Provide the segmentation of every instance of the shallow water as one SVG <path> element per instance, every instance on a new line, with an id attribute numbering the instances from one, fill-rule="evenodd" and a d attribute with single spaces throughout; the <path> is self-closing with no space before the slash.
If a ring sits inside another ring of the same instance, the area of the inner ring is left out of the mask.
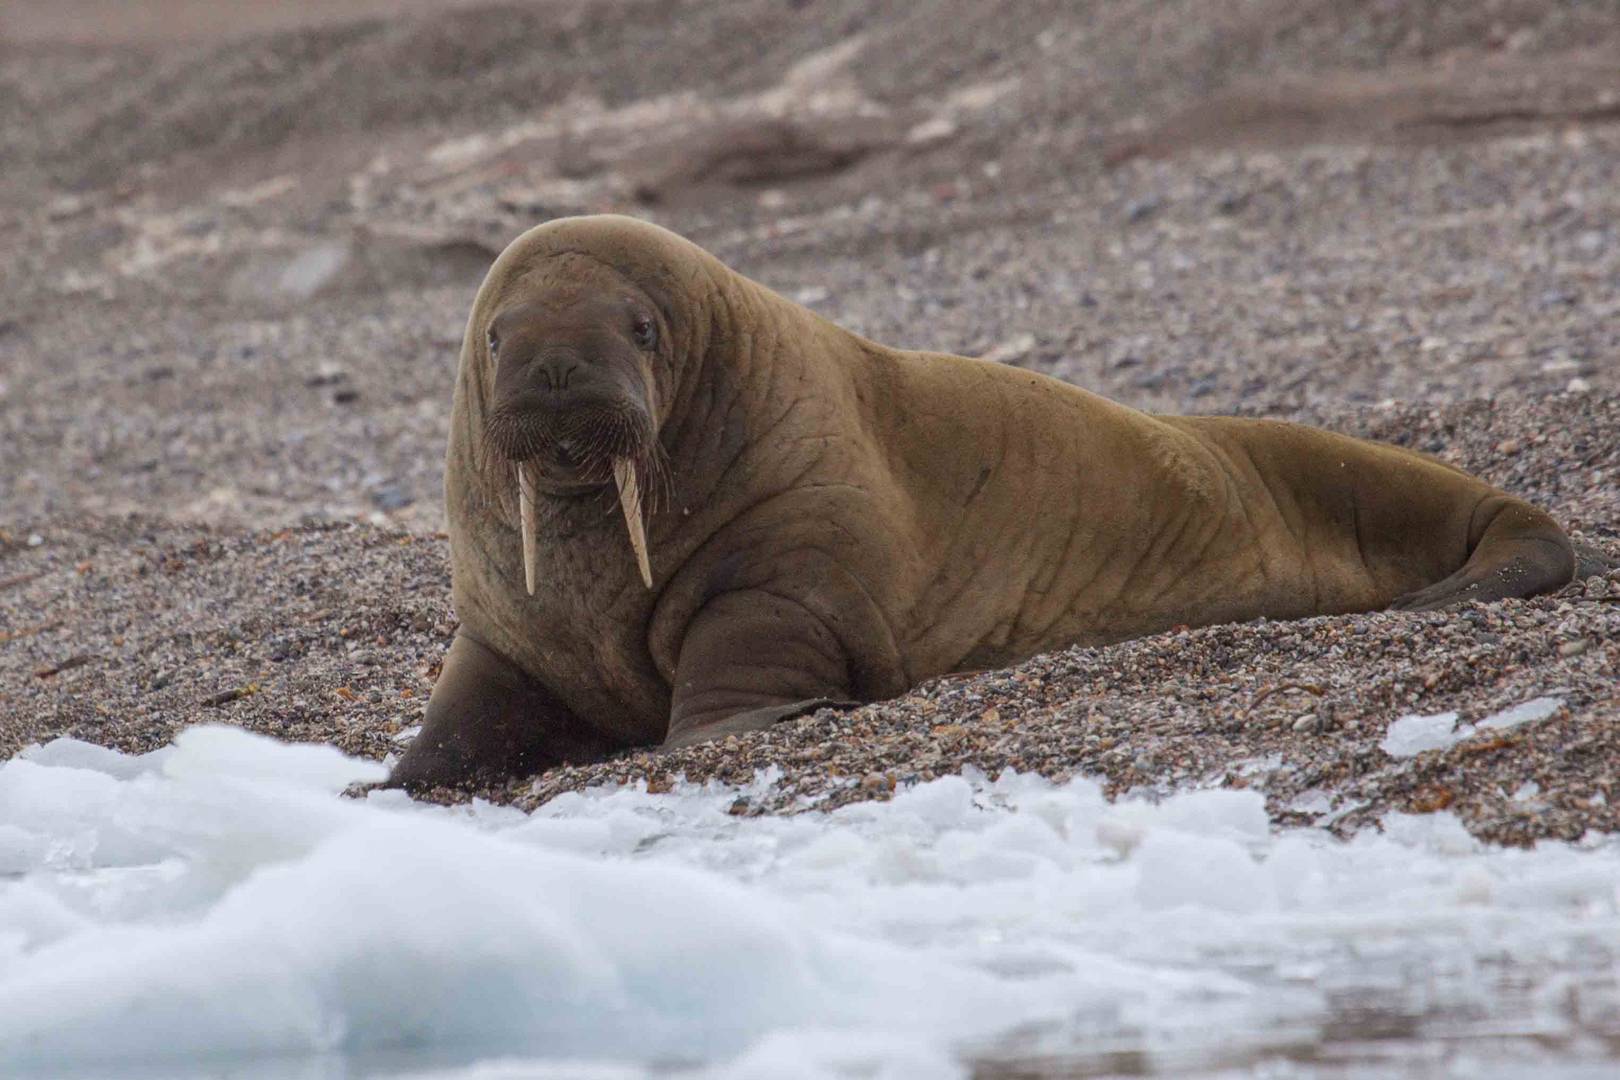
<path id="1" fill-rule="evenodd" d="M 1620 1069 L 1620 841 L 1610 838 L 1520 851 L 1480 846 L 1449 816 L 1397 817 L 1347 843 L 1314 829 L 1271 829 L 1258 794 L 1218 789 L 1108 803 L 1088 780 L 1055 785 L 1035 777 L 945 777 L 876 803 L 786 817 L 732 817 L 738 789 L 681 787 L 665 795 L 624 788 L 559 797 L 531 816 L 498 807 L 426 808 L 391 792 L 344 799 L 345 784 L 378 777 L 378 766 L 221 728 L 199 728 L 166 750 L 136 759 L 63 739 L 0 765 L 0 1066 L 18 1075 L 303 1077 L 952 1076 L 1608 1076 Z"/>

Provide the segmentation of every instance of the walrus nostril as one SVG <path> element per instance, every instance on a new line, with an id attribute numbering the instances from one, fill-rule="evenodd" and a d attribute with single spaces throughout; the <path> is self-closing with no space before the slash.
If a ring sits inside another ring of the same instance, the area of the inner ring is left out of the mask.
<path id="1" fill-rule="evenodd" d="M 539 360 L 532 365 L 530 375 L 531 384 L 550 394 L 556 395 L 568 390 L 575 374 L 580 366 L 577 361 L 570 359 L 555 359 L 551 360 Z"/>

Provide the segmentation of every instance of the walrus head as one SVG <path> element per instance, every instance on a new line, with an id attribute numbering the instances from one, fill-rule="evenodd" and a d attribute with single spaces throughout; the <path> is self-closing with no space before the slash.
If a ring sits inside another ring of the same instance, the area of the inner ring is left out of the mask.
<path id="1" fill-rule="evenodd" d="M 627 276 L 586 256 L 563 254 L 548 260 L 543 272 L 527 277 L 503 303 L 494 304 L 481 330 L 493 375 L 483 434 L 493 460 L 511 464 L 518 490 L 526 586 L 531 595 L 535 590 L 537 500 L 543 496 L 567 497 L 614 483 L 641 577 L 652 588 L 642 493 L 656 486 L 665 472 L 658 436 L 658 372 L 668 368 L 668 326 L 659 306 Z"/>

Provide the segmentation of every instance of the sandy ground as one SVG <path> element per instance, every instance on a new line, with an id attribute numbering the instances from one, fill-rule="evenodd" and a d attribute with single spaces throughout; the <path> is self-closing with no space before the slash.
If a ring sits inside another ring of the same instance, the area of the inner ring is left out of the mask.
<path id="1" fill-rule="evenodd" d="M 1425 449 L 1546 506 L 1585 539 L 1620 554 L 1620 26 L 1609 3 L 1035 2 L 658 4 L 634 0 L 504 5 L 281 5 L 274 20 L 187 19 L 195 4 L 151 0 L 110 19 L 78 2 L 0 20 L 0 27 L 0 632 L 0 755 L 60 733 L 141 750 L 198 721 L 224 722 L 382 757 L 409 737 L 453 628 L 437 489 L 455 353 L 470 296 L 494 252 L 522 228 L 556 214 L 617 209 L 669 224 L 790 297 L 887 343 L 978 354 L 1052 373 L 1146 410 L 1269 414 Z M 590 782 L 784 774 L 776 795 L 743 814 L 885 797 L 897 784 L 966 767 L 1105 775 L 1112 790 L 1208 783 L 1259 787 L 1278 819 L 1363 828 L 1389 810 L 1455 810 L 1479 836 L 1510 842 L 1620 828 L 1620 576 L 1544 597 L 1428 615 L 1378 614 L 1212 628 L 1038 658 L 1013 670 L 926 686 L 900 700 L 672 755 L 632 754 L 486 793 L 527 805 Z M 1562 702 L 1548 719 L 1402 761 L 1377 748 L 1395 717 L 1455 711 L 1466 722 L 1541 695 Z"/>

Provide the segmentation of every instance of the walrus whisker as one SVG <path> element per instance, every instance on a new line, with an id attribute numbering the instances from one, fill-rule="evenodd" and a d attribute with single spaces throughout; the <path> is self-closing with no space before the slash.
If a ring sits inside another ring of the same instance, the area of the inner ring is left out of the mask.
<path id="1" fill-rule="evenodd" d="M 621 457 L 614 460 L 614 472 L 620 498 L 621 507 L 632 547 L 635 554 L 642 579 L 649 590 L 653 584 L 635 462 L 628 458 Z"/>
<path id="2" fill-rule="evenodd" d="M 515 467 L 518 481 L 519 499 L 519 512 L 526 593 L 531 596 L 535 594 L 538 549 L 535 486 L 535 467 L 528 463 L 518 463 Z"/>
<path id="3" fill-rule="evenodd" d="M 659 442 L 653 441 L 646 455 L 643 467 L 649 479 L 650 496 L 648 500 L 649 513 L 657 513 L 668 509 L 673 503 L 674 482 L 667 453 Z"/>

